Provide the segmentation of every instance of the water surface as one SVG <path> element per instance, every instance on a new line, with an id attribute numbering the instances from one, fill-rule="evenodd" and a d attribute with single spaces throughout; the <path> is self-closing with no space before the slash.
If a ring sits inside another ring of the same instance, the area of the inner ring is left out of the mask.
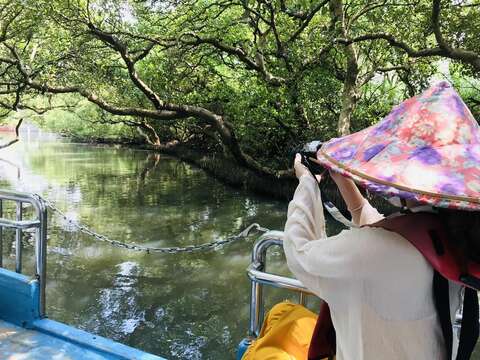
<path id="1" fill-rule="evenodd" d="M 219 250 L 205 253 L 165 255 L 140 253 L 113 247 L 83 234 L 55 213 L 49 216 L 47 311 L 49 317 L 171 359 L 233 359 L 237 344 L 246 334 L 248 323 L 249 283 L 245 272 L 255 236 Z M 181 246 L 204 243 L 236 234 L 255 221 L 271 229 L 282 229 L 286 214 L 286 202 L 274 201 L 225 186 L 197 168 L 170 157 L 143 151 L 67 143 L 61 140 L 24 140 L 0 152 L 1 186 L 29 192 L 36 192 L 55 202 L 70 218 L 114 239 L 151 246 Z M 284 260 L 278 250 L 269 257 L 279 271 L 285 271 Z M 287 298 L 287 293 L 271 292 L 272 301 Z M 32 243 L 25 239 L 27 250 L 33 251 Z M 5 250 L 14 253 L 11 245 Z"/>

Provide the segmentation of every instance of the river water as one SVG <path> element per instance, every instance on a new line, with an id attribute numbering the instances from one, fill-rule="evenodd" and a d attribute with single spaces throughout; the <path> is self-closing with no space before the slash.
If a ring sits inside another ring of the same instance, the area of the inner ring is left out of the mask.
<path id="1" fill-rule="evenodd" d="M 249 283 L 245 273 L 255 236 L 211 252 L 188 254 L 148 254 L 115 248 L 83 234 L 57 214 L 49 213 L 47 314 L 51 318 L 170 359 L 234 359 L 238 342 L 246 335 L 248 325 Z M 113 239 L 150 246 L 181 246 L 203 243 L 233 235 L 255 221 L 270 229 L 283 229 L 288 203 L 264 198 L 225 186 L 197 168 L 170 157 L 137 150 L 76 144 L 52 137 L 40 140 L 24 140 L 0 152 L 0 186 L 40 194 L 56 203 L 72 220 L 88 226 Z M 282 252 L 277 249 L 269 253 L 269 267 L 278 273 L 288 274 Z M 267 291 L 267 306 L 293 295 L 277 290 Z M 33 244 L 25 240 L 26 256 L 33 254 Z M 12 241 L 5 250 L 13 258 Z M 327 227 L 334 233 L 339 228 L 329 223 Z M 310 306 L 317 307 L 311 299 Z M 32 263 L 26 259 L 26 267 Z"/>
<path id="2" fill-rule="evenodd" d="M 255 236 L 216 251 L 191 254 L 148 254 L 115 248 L 83 234 L 56 214 L 49 214 L 47 313 L 49 317 L 171 359 L 233 359 L 238 342 L 246 335 L 248 323 L 249 283 L 245 273 Z M 114 239 L 151 246 L 181 246 L 203 243 L 233 235 L 255 221 L 270 229 L 282 229 L 285 220 L 287 203 L 259 197 L 225 186 L 201 170 L 173 158 L 144 151 L 68 143 L 59 139 L 23 141 L 0 151 L 0 186 L 8 188 L 38 193 L 55 202 L 70 218 Z M 286 272 L 282 253 L 277 250 L 270 255 L 271 263 L 280 272 Z M 270 291 L 269 303 L 288 297 L 286 293 Z M 26 243 L 27 251 L 33 252 L 33 244 Z"/>

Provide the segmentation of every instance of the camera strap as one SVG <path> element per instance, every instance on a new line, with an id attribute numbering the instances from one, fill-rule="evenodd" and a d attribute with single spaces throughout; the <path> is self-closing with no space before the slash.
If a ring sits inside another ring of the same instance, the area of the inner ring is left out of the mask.
<path id="1" fill-rule="evenodd" d="M 325 195 L 323 191 L 321 191 L 322 202 L 324 207 L 331 216 L 337 221 L 341 223 L 345 226 L 349 228 L 354 228 L 359 226 L 356 225 L 351 221 L 347 219 L 333 203 L 325 198 Z"/>
<path id="2" fill-rule="evenodd" d="M 337 221 L 349 228 L 358 227 L 352 221 L 348 220 L 334 204 L 334 203 L 329 200 L 322 188 L 320 180 L 318 181 L 314 171 L 311 167 L 312 165 L 305 154 L 301 153 L 300 154 L 302 158 L 301 163 L 306 167 L 317 183 L 321 194 L 322 202 L 323 206 L 332 217 Z M 325 170 L 321 175 L 327 171 Z"/>

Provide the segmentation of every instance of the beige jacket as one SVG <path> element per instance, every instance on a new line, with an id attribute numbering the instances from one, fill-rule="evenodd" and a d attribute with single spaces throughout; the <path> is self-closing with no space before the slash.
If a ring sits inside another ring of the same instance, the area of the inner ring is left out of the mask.
<path id="1" fill-rule="evenodd" d="M 329 304 L 337 336 L 337 360 L 370 360 L 374 359 L 403 360 L 408 359 L 423 360 L 446 359 L 442 334 L 433 301 L 432 287 L 433 269 L 420 253 L 401 235 L 379 228 L 354 228 L 342 231 L 335 236 L 327 237 L 325 231 L 325 222 L 319 189 L 313 177 L 304 174 L 301 178 L 293 199 L 289 204 L 288 217 L 285 227 L 284 248 L 289 268 L 296 277 L 314 293 Z M 359 226 L 375 222 L 383 217 L 366 201 L 364 205 L 352 216 Z M 460 300 L 460 286 L 451 284 L 450 291 L 452 321 Z"/>

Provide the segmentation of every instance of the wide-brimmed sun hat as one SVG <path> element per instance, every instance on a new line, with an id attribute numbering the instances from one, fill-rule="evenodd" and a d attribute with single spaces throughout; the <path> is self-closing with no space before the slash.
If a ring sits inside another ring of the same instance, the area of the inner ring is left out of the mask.
<path id="1" fill-rule="evenodd" d="M 439 207 L 468 210 L 480 210 L 480 131 L 478 123 L 460 97 L 448 82 L 440 82 L 415 97 L 406 100 L 396 107 L 380 122 L 363 130 L 344 137 L 333 139 L 323 144 L 317 154 L 318 161 L 328 168 L 352 179 L 362 186 L 387 198 L 396 196 Z"/>

